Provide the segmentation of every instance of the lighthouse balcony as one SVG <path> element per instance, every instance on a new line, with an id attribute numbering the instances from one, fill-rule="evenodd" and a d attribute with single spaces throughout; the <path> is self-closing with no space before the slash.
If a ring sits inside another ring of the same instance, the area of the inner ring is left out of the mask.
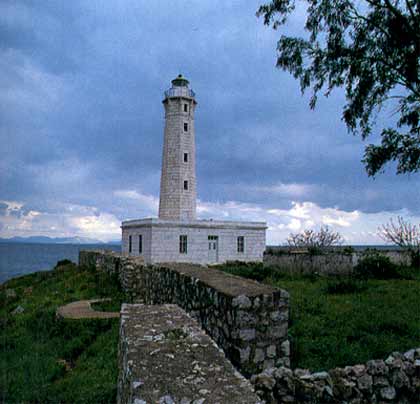
<path id="1" fill-rule="evenodd" d="M 173 87 L 164 92 L 165 98 L 179 97 L 183 97 L 194 98 L 195 94 L 193 90 L 192 90 L 187 87 Z"/>

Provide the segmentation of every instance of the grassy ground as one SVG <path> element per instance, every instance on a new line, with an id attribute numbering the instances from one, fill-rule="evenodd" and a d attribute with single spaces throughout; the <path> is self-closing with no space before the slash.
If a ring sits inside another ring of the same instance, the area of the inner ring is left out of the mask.
<path id="1" fill-rule="evenodd" d="M 226 271 L 259 280 L 287 290 L 291 296 L 291 319 L 289 331 L 292 345 L 292 367 L 310 368 L 312 370 L 324 370 L 339 366 L 350 365 L 376 358 L 385 358 L 393 351 L 403 351 L 420 346 L 420 275 L 411 272 L 403 277 L 413 279 L 366 280 L 344 279 L 334 280 L 311 276 L 288 277 L 279 275 L 258 265 L 221 266 Z"/>
<path id="2" fill-rule="evenodd" d="M 117 280 L 104 274 L 80 269 L 71 263 L 49 272 L 40 272 L 11 280 L 0 288 L 0 403 L 115 403 L 117 375 L 118 319 L 84 320 L 56 320 L 55 312 L 58 306 L 77 300 L 111 296 L 112 302 L 99 303 L 96 308 L 109 311 L 118 310 L 124 297 L 117 285 Z M 369 359 L 386 357 L 390 352 L 397 350 L 401 351 L 420 346 L 420 277 L 418 272 L 404 275 L 405 279 L 373 280 L 361 280 L 347 279 L 333 280 L 310 276 L 289 277 L 258 265 L 228 265 L 220 268 L 226 271 L 272 284 L 289 291 L 291 295 L 291 314 L 290 335 L 292 343 L 292 366 L 318 370 L 364 362 Z M 11 314 L 19 305 L 25 310 L 19 314 Z M 12 290 L 16 293 L 16 297 L 10 296 Z"/>
<path id="3" fill-rule="evenodd" d="M 40 272 L 11 280 L 2 286 L 0 294 L 0 402 L 9 403 L 34 402 L 39 403 L 108 403 L 115 402 L 116 396 L 117 370 L 118 319 L 84 320 L 56 320 L 55 312 L 58 306 L 77 300 L 101 297 L 112 297 L 118 306 L 123 297 L 115 280 L 106 275 L 78 269 L 74 264 L 67 264 L 49 272 Z M 25 310 L 21 313 L 13 315 L 12 313 L 19 305 Z M 11 289 L 16 293 L 15 297 L 6 295 Z"/>

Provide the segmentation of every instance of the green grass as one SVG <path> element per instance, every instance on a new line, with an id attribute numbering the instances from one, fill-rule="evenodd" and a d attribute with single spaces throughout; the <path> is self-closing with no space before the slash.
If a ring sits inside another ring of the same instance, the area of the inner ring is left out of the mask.
<path id="1" fill-rule="evenodd" d="M 58 306 L 77 300 L 110 296 L 115 304 L 119 304 L 124 298 L 115 279 L 104 274 L 81 269 L 73 264 L 67 264 L 48 272 L 40 272 L 11 280 L 1 286 L 0 295 L 0 402 L 11 403 L 31 402 L 48 403 L 108 403 L 116 401 L 118 328 L 119 324 L 118 319 L 72 320 L 57 319 L 55 315 Z M 13 289 L 16 293 L 16 297 L 6 298 L 6 289 Z M 23 313 L 13 315 L 12 311 L 19 306 L 25 308 Z"/>
<path id="2" fill-rule="evenodd" d="M 420 274 L 413 271 L 401 271 L 410 274 L 409 279 L 370 280 L 321 278 L 317 276 L 295 277 L 281 275 L 281 271 L 264 269 L 265 282 L 286 290 L 291 294 L 291 314 L 289 332 L 292 349 L 292 367 L 308 368 L 312 370 L 325 370 L 335 367 L 363 363 L 370 359 L 386 358 L 392 351 L 403 351 L 420 346 Z M 239 275 L 243 275 L 254 279 L 259 277 L 255 274 L 262 266 L 257 264 L 253 272 L 253 265 L 236 265 L 222 266 L 218 268 Z"/>
<path id="3" fill-rule="evenodd" d="M 73 264 L 66 264 L 51 271 L 41 272 L 10 280 L 0 288 L 0 403 L 113 403 L 116 398 L 117 374 L 118 319 L 84 320 L 56 320 L 55 312 L 58 306 L 81 299 L 110 297 L 112 301 L 99 304 L 98 309 L 116 311 L 125 297 L 120 290 L 116 279 L 105 274 L 78 268 Z M 393 351 L 401 351 L 420 346 L 420 276 L 418 271 L 404 271 L 406 279 L 373 280 L 321 278 L 315 275 L 291 277 L 275 269 L 265 268 L 260 265 L 235 265 L 219 267 L 225 271 L 269 283 L 289 291 L 291 295 L 291 316 L 289 332 L 292 345 L 292 366 L 319 370 L 359 363 L 375 358 L 383 358 Z M 14 289 L 17 297 L 6 297 L 6 289 Z M 25 311 L 13 316 L 12 311 L 21 305 Z"/>

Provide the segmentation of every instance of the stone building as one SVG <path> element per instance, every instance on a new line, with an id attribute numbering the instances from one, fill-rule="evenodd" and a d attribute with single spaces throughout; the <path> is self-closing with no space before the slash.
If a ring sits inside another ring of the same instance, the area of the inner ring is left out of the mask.
<path id="1" fill-rule="evenodd" d="M 266 222 L 252 222 L 196 220 L 196 185 L 194 113 L 197 104 L 193 90 L 189 88 L 189 81 L 180 75 L 172 81 L 172 87 L 166 91 L 163 102 L 165 110 L 165 122 L 160 191 L 159 217 L 123 221 L 122 226 L 122 250 L 124 254 L 132 256 L 143 256 L 145 263 L 184 262 L 205 264 L 225 262 L 229 260 L 248 261 L 262 261 L 265 244 Z"/>

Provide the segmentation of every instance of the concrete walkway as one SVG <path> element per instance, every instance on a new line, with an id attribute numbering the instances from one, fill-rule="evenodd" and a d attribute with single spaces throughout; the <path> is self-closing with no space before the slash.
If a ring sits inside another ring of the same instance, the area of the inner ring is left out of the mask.
<path id="1" fill-rule="evenodd" d="M 62 306 L 57 309 L 57 316 L 64 318 L 76 319 L 91 318 L 115 318 L 120 316 L 120 312 L 111 312 L 95 311 L 91 306 L 92 303 L 100 302 L 104 301 L 108 301 L 111 299 L 93 299 L 91 300 L 83 300 L 70 303 L 66 305 Z"/>

